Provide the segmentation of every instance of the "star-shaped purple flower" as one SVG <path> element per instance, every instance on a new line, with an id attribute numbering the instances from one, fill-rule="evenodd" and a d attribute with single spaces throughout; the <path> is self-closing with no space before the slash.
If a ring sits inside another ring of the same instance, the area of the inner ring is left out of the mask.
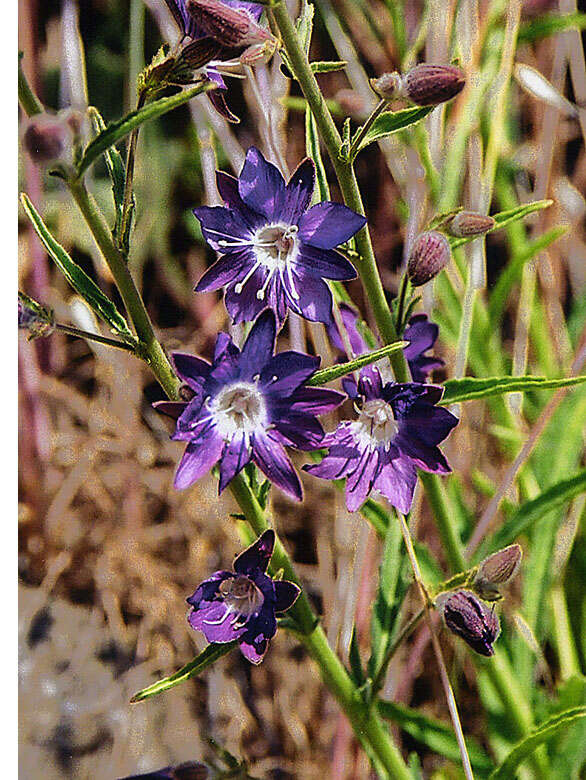
<path id="1" fill-rule="evenodd" d="M 218 189 L 226 205 L 222 207 L 200 207 L 193 210 L 201 224 L 203 237 L 222 256 L 204 275 L 196 287 L 196 291 L 208 291 L 226 287 L 225 304 L 234 322 L 251 321 L 268 305 L 274 310 L 280 323 L 284 320 L 288 308 L 309 320 L 330 323 L 332 319 L 332 295 L 324 279 L 347 280 L 357 276 L 354 267 L 333 248 L 347 240 L 363 227 L 367 220 L 341 204 L 325 201 L 309 207 L 315 181 L 315 167 L 309 158 L 301 163 L 286 184 L 278 169 L 266 160 L 258 149 L 251 147 L 247 153 L 245 163 L 238 179 L 221 172 L 217 174 Z"/>
<path id="2" fill-rule="evenodd" d="M 358 414 L 357 420 L 341 422 L 335 431 L 324 438 L 322 445 L 329 447 L 329 452 L 319 464 L 304 467 L 308 472 L 325 479 L 346 479 L 346 502 L 349 512 L 358 510 L 373 489 L 379 491 L 404 515 L 410 511 L 417 476 L 417 467 L 432 473 L 445 474 L 451 470 L 438 445 L 458 422 L 457 418 L 444 408 L 434 406 L 442 397 L 443 387 L 413 383 L 383 383 L 379 369 L 375 365 L 361 369 L 356 398 Z"/>
<path id="3" fill-rule="evenodd" d="M 296 500 L 301 500 L 302 490 L 299 479 L 282 445 L 304 450 L 316 449 L 320 444 L 325 433 L 316 416 L 330 411 L 342 402 L 343 395 L 333 390 L 303 386 L 318 367 L 321 359 L 293 351 L 285 351 L 273 356 L 276 334 L 275 314 L 267 308 L 253 326 L 241 351 L 227 334 L 218 334 L 212 364 L 190 354 L 174 353 L 172 358 L 176 371 L 194 396 L 187 402 L 157 402 L 157 409 L 176 418 L 178 423 L 172 439 L 188 442 L 175 476 L 175 488 L 185 489 L 204 475 L 219 461 L 219 492 L 252 460 L 271 482 Z"/>
<path id="4" fill-rule="evenodd" d="M 233 571 L 218 571 L 199 585 L 193 595 L 186 600 L 193 607 L 188 617 L 191 627 L 203 632 L 208 642 L 223 643 L 238 640 L 241 652 L 251 663 L 260 664 L 271 640 L 277 631 L 276 613 L 284 612 L 292 606 L 300 593 L 299 587 L 292 582 L 272 579 L 265 573 L 273 551 L 275 536 L 273 530 L 268 530 L 234 560 Z"/>
<path id="5" fill-rule="evenodd" d="M 426 382 L 431 371 L 444 365 L 444 361 L 438 358 L 429 357 L 424 354 L 433 347 L 438 336 L 439 328 L 435 323 L 429 321 L 425 313 L 418 313 L 410 318 L 403 334 L 403 340 L 410 342 L 402 351 L 407 361 L 413 381 L 422 383 Z M 341 303 L 339 307 L 342 320 L 346 330 L 351 349 L 355 357 L 368 352 L 369 348 L 359 328 L 359 313 L 352 307 L 345 303 Z M 328 334 L 331 342 L 335 349 L 347 353 L 336 323 L 332 323 L 328 328 Z M 356 394 L 356 390 L 352 391 L 352 387 L 356 387 L 355 381 L 350 377 L 346 377 L 343 381 L 344 388 L 352 397 Z M 346 359 L 351 359 L 352 355 L 348 355 Z"/>

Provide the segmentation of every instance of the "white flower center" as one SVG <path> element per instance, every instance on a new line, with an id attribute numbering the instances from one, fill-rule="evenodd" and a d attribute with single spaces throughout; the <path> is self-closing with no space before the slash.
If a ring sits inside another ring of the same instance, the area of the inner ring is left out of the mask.
<path id="1" fill-rule="evenodd" d="M 261 591 L 251 579 L 244 575 L 240 575 L 236 577 L 224 580 L 219 587 L 219 592 L 222 594 L 224 602 L 228 607 L 230 611 L 247 617 L 258 611 L 264 602 L 264 597 Z"/>
<path id="2" fill-rule="evenodd" d="M 385 444 L 385 449 L 389 449 L 392 440 L 399 430 L 398 425 L 394 417 L 391 405 L 381 399 L 374 399 L 365 402 L 359 412 L 358 420 L 354 423 L 355 431 L 365 446 L 374 449 L 381 444 Z"/>
<path id="3" fill-rule="evenodd" d="M 259 300 L 264 300 L 268 286 L 274 274 L 278 273 L 283 281 L 286 274 L 288 279 L 290 292 L 295 299 L 299 298 L 294 282 L 291 269 L 291 260 L 296 257 L 298 250 L 298 244 L 297 237 L 298 229 L 297 225 L 271 224 L 258 229 L 254 234 L 250 242 L 253 247 L 256 259 L 256 263 L 251 267 L 244 278 L 235 285 L 234 289 L 237 294 L 241 293 L 244 286 L 257 269 L 261 267 L 266 268 L 268 272 L 261 288 L 255 294 Z"/>
<path id="4" fill-rule="evenodd" d="M 214 417 L 218 431 L 223 438 L 228 441 L 237 433 L 251 434 L 260 427 L 266 427 L 266 409 L 263 396 L 256 385 L 248 383 L 237 383 L 223 388 L 211 402 L 210 409 Z"/>

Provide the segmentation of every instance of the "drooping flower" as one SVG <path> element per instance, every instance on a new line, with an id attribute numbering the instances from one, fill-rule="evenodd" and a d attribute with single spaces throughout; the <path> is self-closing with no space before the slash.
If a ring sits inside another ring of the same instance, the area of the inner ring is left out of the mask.
<path id="1" fill-rule="evenodd" d="M 444 360 L 424 355 L 428 350 L 432 349 L 438 337 L 439 329 L 435 323 L 429 321 L 425 313 L 418 313 L 411 317 L 403 334 L 403 340 L 410 342 L 403 350 L 404 357 L 407 361 L 413 381 L 422 383 L 426 382 L 429 375 L 432 371 L 444 365 Z M 359 326 L 359 313 L 346 303 L 341 303 L 339 307 L 341 316 L 353 354 L 357 356 L 368 352 L 369 348 Z M 328 328 L 328 334 L 331 342 L 335 349 L 347 353 L 336 323 L 332 323 Z M 344 390 L 352 397 L 356 396 L 356 382 L 350 377 L 345 377 L 343 381 Z M 387 362 L 386 359 L 377 364 L 383 378 Z M 346 355 L 347 359 L 351 359 L 352 355 Z"/>
<path id="2" fill-rule="evenodd" d="M 441 594 L 436 601 L 436 606 L 442 615 L 447 628 L 453 633 L 460 637 L 476 652 L 485 656 L 492 656 L 494 652 L 493 645 L 500 633 L 500 623 L 495 611 L 478 598 L 473 592 L 466 590 L 460 590 L 449 593 Z"/>
<path id="3" fill-rule="evenodd" d="M 252 321 L 267 305 L 274 310 L 279 322 L 284 320 L 288 308 L 309 320 L 330 323 L 332 319 L 332 295 L 324 279 L 347 280 L 357 276 L 354 267 L 333 248 L 348 239 L 364 226 L 366 219 L 341 204 L 325 201 L 309 207 L 315 181 L 315 167 L 309 158 L 301 163 L 286 184 L 278 169 L 266 160 L 258 149 L 251 147 L 247 153 L 245 163 L 238 179 L 221 172 L 217 174 L 218 189 L 226 205 L 222 207 L 201 206 L 193 211 L 200 222 L 204 238 L 221 256 L 199 281 L 196 291 L 216 290 L 226 286 L 225 304 L 234 322 Z"/>
<path id="4" fill-rule="evenodd" d="M 154 406 L 178 420 L 173 439 L 187 442 L 187 447 L 175 475 L 175 488 L 182 489 L 189 487 L 219 462 L 219 492 L 250 462 L 254 462 L 272 483 L 297 500 L 301 500 L 302 492 L 300 481 L 282 445 L 309 450 L 320 446 L 324 432 L 316 416 L 330 411 L 343 401 L 343 395 L 333 390 L 303 386 L 320 364 L 319 358 L 288 350 L 273 356 L 276 334 L 275 313 L 266 309 L 254 324 L 242 349 L 238 349 L 227 334 L 218 334 L 212 365 L 196 356 L 174 352 L 172 359 L 176 370 L 192 397 L 186 402 L 159 402 Z"/>
<path id="5" fill-rule="evenodd" d="M 265 573 L 273 551 L 275 536 L 273 530 L 267 530 L 249 547 L 234 560 L 233 571 L 217 571 L 200 584 L 192 596 L 186 600 L 193 607 L 188 617 L 191 627 L 203 632 L 208 642 L 223 643 L 238 640 L 241 652 L 251 663 L 260 664 L 270 642 L 277 630 L 276 613 L 284 612 L 292 606 L 300 593 L 299 587 L 292 582 L 273 579 Z"/>
<path id="6" fill-rule="evenodd" d="M 404 515 L 410 510 L 417 477 L 417 468 L 437 474 L 450 473 L 450 467 L 437 445 L 446 437 L 459 420 L 448 411 L 434 405 L 441 399 L 443 388 L 433 385 L 406 383 L 383 382 L 378 366 L 368 366 L 361 370 L 355 400 L 359 418 L 353 421 L 343 421 L 335 431 L 325 436 L 321 446 L 328 447 L 330 451 L 319 464 L 304 467 L 309 473 L 325 479 L 346 479 L 346 502 L 349 512 L 358 510 L 373 489 L 379 491 Z"/>

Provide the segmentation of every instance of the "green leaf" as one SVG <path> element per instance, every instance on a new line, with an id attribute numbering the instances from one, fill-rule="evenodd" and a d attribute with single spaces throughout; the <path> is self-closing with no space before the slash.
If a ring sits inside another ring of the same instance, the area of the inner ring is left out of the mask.
<path id="1" fill-rule="evenodd" d="M 579 30 L 586 29 L 586 14 L 582 13 L 573 13 L 564 15 L 554 14 L 542 16 L 532 21 L 526 23 L 520 26 L 517 39 L 519 43 L 532 42 L 566 30 L 574 29 Z"/>
<path id="2" fill-rule="evenodd" d="M 109 124 L 86 148 L 77 168 L 77 177 L 81 177 L 86 170 L 100 155 L 143 123 L 157 118 L 189 101 L 194 97 L 206 91 L 216 88 L 214 82 L 205 81 L 169 97 L 165 97 L 152 102 L 140 109 L 131 112 L 124 117 Z"/>
<path id="3" fill-rule="evenodd" d="M 431 717 L 425 715 L 419 711 L 390 701 L 378 701 L 378 710 L 382 717 L 396 723 L 413 738 L 433 751 L 459 764 L 461 759 L 458 744 L 451 726 Z M 480 776 L 486 776 L 494 765 L 489 757 L 474 739 L 467 737 L 466 742 L 471 763 L 476 773 Z"/>
<path id="4" fill-rule="evenodd" d="M 525 759 L 531 755 L 537 747 L 550 739 L 574 722 L 586 716 L 586 705 L 568 710 L 552 718 L 541 724 L 526 737 L 517 744 L 498 768 L 491 773 L 490 780 L 508 780 L 515 776 L 517 769 Z"/>
<path id="5" fill-rule="evenodd" d="M 567 502 L 586 491 L 586 470 L 585 468 L 570 478 L 562 480 L 549 487 L 535 498 L 522 504 L 517 510 L 493 536 L 483 550 L 483 554 L 488 554 L 512 543 L 532 524 L 549 512 L 558 508 Z"/>
<path id="6" fill-rule="evenodd" d="M 547 208 L 553 204 L 553 200 L 542 200 L 519 206 L 513 209 L 505 211 L 492 215 L 495 221 L 495 226 L 488 231 L 486 234 L 499 230 L 512 223 L 517 221 L 530 214 Z M 462 238 L 449 237 L 450 248 L 453 250 L 478 238 L 478 236 L 471 236 Z"/>
<path id="7" fill-rule="evenodd" d="M 320 148 L 319 137 L 315 120 L 308 106 L 305 107 L 305 123 L 306 153 L 313 161 L 315 165 L 317 186 L 313 195 L 312 203 L 328 200 L 330 199 L 330 193 Z"/>
<path id="8" fill-rule="evenodd" d="M 359 687 L 364 683 L 365 679 L 361 661 L 360 654 L 356 632 L 356 627 L 354 624 L 352 631 L 349 652 L 349 661 L 353 679 L 357 686 Z"/>
<path id="9" fill-rule="evenodd" d="M 211 643 L 197 656 L 190 662 L 173 674 L 154 683 L 137 692 L 130 700 L 131 703 L 139 702 L 161 693 L 199 674 L 206 668 L 234 649 L 238 643 L 236 640 L 226 643 Z"/>
<path id="10" fill-rule="evenodd" d="M 353 360 L 316 371 L 306 384 L 310 386 L 320 386 L 339 378 L 388 356 L 393 353 L 400 350 L 408 344 L 408 342 L 399 341 L 369 353 L 359 356 Z"/>
<path id="11" fill-rule="evenodd" d="M 343 70 L 347 65 L 347 61 L 315 61 L 310 63 L 312 72 L 315 73 L 324 73 Z"/>
<path id="12" fill-rule="evenodd" d="M 96 313 L 110 325 L 112 329 L 128 340 L 134 341 L 135 338 L 130 330 L 124 317 L 120 314 L 112 300 L 108 298 L 90 277 L 75 263 L 64 249 L 54 238 L 49 231 L 27 195 L 22 192 L 21 202 L 26 213 L 47 251 L 73 288 L 83 297 Z"/>
<path id="13" fill-rule="evenodd" d="M 423 107 L 411 108 L 393 112 L 385 112 L 379 115 L 374 121 L 366 133 L 359 146 L 355 151 L 356 154 L 370 144 L 396 132 L 403 130 L 421 120 L 431 112 L 434 107 Z M 358 128 L 355 138 L 360 129 Z"/>
<path id="14" fill-rule="evenodd" d="M 448 405 L 454 403 L 499 395 L 512 392 L 520 392 L 552 389 L 576 385 L 586 381 L 586 375 L 556 379 L 528 375 L 516 377 L 509 376 L 481 378 L 465 377 L 461 379 L 455 379 L 447 380 L 444 385 L 444 394 L 440 402 L 441 405 Z"/>

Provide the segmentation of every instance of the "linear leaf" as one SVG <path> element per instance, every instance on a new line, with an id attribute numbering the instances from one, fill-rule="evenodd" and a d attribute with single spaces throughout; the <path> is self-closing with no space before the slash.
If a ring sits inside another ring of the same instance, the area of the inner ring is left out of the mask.
<path id="1" fill-rule="evenodd" d="M 362 354 L 353 360 L 316 371 L 309 381 L 305 384 L 312 386 L 319 386 L 344 376 L 388 356 L 393 353 L 400 350 L 408 344 L 408 342 L 399 341 L 369 353 Z"/>
<path id="2" fill-rule="evenodd" d="M 187 102 L 194 97 L 204 92 L 216 88 L 213 82 L 205 81 L 195 86 L 184 90 L 174 95 L 154 101 L 140 109 L 131 112 L 124 117 L 109 124 L 104 131 L 94 138 L 86 148 L 84 154 L 77 167 L 77 176 L 81 177 L 87 169 L 102 153 L 145 122 L 157 118 Z"/>
<path id="3" fill-rule="evenodd" d="M 83 297 L 96 313 L 109 324 L 114 331 L 133 341 L 134 337 L 125 319 L 117 309 L 113 301 L 107 297 L 91 278 L 71 258 L 65 250 L 54 238 L 26 194 L 21 193 L 21 202 L 26 213 L 47 251 L 73 288 Z"/>
<path id="4" fill-rule="evenodd" d="M 315 61 L 310 63 L 311 69 L 313 73 L 322 73 L 343 70 L 347 65 L 347 61 Z"/>
<path id="5" fill-rule="evenodd" d="M 197 656 L 190 662 L 173 674 L 154 683 L 137 692 L 130 700 L 131 703 L 142 701 L 165 691 L 197 675 L 209 666 L 231 651 L 237 644 L 237 640 L 226 643 L 211 643 Z"/>
<path id="6" fill-rule="evenodd" d="M 441 406 L 459 402 L 473 400 L 513 392 L 519 392 L 552 389 L 576 385 L 586 381 L 586 375 L 556 379 L 529 375 L 516 377 L 511 376 L 480 378 L 466 377 L 459 379 L 447 380 L 444 385 L 444 394 L 440 402 Z"/>
<path id="7" fill-rule="evenodd" d="M 551 199 L 546 199 L 522 205 L 510 210 L 505 211 L 492 215 L 495 221 L 495 226 L 488 231 L 486 234 L 499 230 L 512 223 L 521 219 L 530 214 L 547 208 L 554 203 Z M 456 238 L 452 237 L 449 239 L 451 248 L 453 250 L 478 238 L 478 236 L 471 236 L 463 238 Z"/>
<path id="8" fill-rule="evenodd" d="M 431 112 L 434 107 L 423 107 L 411 108 L 393 112 L 385 112 L 379 115 L 368 130 L 361 142 L 356 154 L 370 144 L 396 132 L 403 130 L 421 120 Z"/>
<path id="9" fill-rule="evenodd" d="M 570 709 L 553 717 L 540 725 L 516 745 L 499 767 L 491 773 L 490 780 L 507 780 L 515 776 L 517 769 L 522 762 L 534 752 L 537 747 L 551 738 L 577 720 L 586 716 L 586 706 Z"/>
<path id="10" fill-rule="evenodd" d="M 460 753 L 456 738 L 450 725 L 425 715 L 414 709 L 388 701 L 378 701 L 378 710 L 382 717 L 398 724 L 402 729 L 419 742 L 425 745 L 435 752 L 455 762 L 460 762 Z M 486 777 L 494 765 L 489 757 L 475 740 L 467 737 L 466 742 L 472 766 L 478 775 Z"/>
<path id="11" fill-rule="evenodd" d="M 586 491 L 586 468 L 571 477 L 560 481 L 549 487 L 535 498 L 522 504 L 517 510 L 493 536 L 490 540 L 490 551 L 500 549 L 512 543 L 531 525 L 550 511 L 554 510 L 575 497 Z"/>
<path id="12" fill-rule="evenodd" d="M 586 14 L 582 13 L 572 13 L 563 15 L 555 14 L 547 15 L 526 23 L 520 26 L 517 38 L 518 42 L 532 42 L 549 36 L 559 32 L 572 29 L 581 30 L 586 28 Z"/>

